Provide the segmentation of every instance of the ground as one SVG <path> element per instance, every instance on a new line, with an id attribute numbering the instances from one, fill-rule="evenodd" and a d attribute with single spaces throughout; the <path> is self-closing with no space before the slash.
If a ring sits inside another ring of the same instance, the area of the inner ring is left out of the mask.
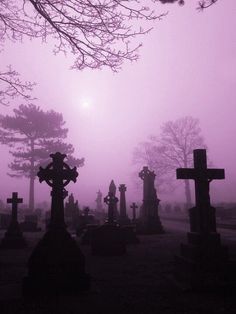
<path id="1" fill-rule="evenodd" d="M 26 237 L 29 243 L 29 248 L 22 250 L 16 250 L 0 251 L 0 314 L 26 314 L 30 313 L 45 314 L 51 313 L 68 314 L 106 313 L 113 314 L 119 313 L 154 314 L 179 314 L 236 313 L 236 301 L 233 293 L 224 291 L 212 293 L 198 293 L 184 289 L 175 282 L 172 275 L 174 262 L 174 255 L 179 253 L 179 244 L 186 241 L 187 224 L 183 224 L 164 221 L 164 226 L 167 232 L 162 235 L 142 236 L 140 244 L 128 247 L 127 255 L 120 257 L 95 257 L 91 255 L 89 247 L 82 246 L 82 249 L 86 257 L 86 264 L 87 272 L 92 276 L 92 290 L 77 297 L 63 297 L 51 299 L 41 299 L 36 301 L 24 300 L 21 296 L 21 280 L 27 272 L 27 260 L 33 247 L 43 233 L 25 233 Z M 231 257 L 236 258 L 235 231 L 222 231 L 223 241 L 229 246 Z M 4 236 L 1 231 L 0 237 Z"/>

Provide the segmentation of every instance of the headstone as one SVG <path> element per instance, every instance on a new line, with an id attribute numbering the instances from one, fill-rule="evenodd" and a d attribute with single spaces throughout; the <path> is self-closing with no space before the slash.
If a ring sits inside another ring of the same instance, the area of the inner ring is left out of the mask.
<path id="1" fill-rule="evenodd" d="M 88 228 L 87 229 L 88 225 L 98 225 L 99 223 L 99 221 L 95 219 L 94 215 L 90 214 L 90 208 L 87 206 L 83 208 L 83 214 L 80 214 L 77 221 L 76 232 L 77 236 L 84 236 L 84 233 L 86 233 Z M 87 238 L 87 235 L 86 236 Z"/>
<path id="2" fill-rule="evenodd" d="M 125 237 L 124 233 L 120 227 L 117 223 L 115 219 L 115 212 L 118 199 L 113 193 L 110 188 L 108 195 L 104 198 L 104 202 L 108 205 L 108 219 L 106 223 L 95 230 L 92 235 L 92 240 L 91 244 L 92 248 L 92 254 L 100 256 L 117 256 L 122 255 L 126 253 Z"/>
<path id="3" fill-rule="evenodd" d="M 114 182 L 114 180 L 112 180 L 109 186 L 109 192 L 113 194 L 114 197 L 116 197 L 116 186 Z M 118 203 L 114 204 L 114 219 L 117 223 L 119 219 L 119 214 L 117 204 Z"/>
<path id="4" fill-rule="evenodd" d="M 51 214 L 49 227 L 43 238 L 39 242 L 33 251 L 28 262 L 28 275 L 23 282 L 23 295 L 30 296 L 47 295 L 76 294 L 84 290 L 89 289 L 90 283 L 90 278 L 85 272 L 85 261 L 82 253 L 76 242 L 67 231 L 64 219 L 64 205 L 65 187 L 71 181 L 75 182 L 78 175 L 75 166 L 72 170 L 64 161 L 66 155 L 58 152 L 50 155 L 52 162 L 45 168 L 40 167 L 38 174 L 40 183 L 44 181 L 52 188 L 51 194 L 52 198 L 51 207 Z"/>
<path id="5" fill-rule="evenodd" d="M 103 202 L 102 192 L 99 190 L 97 193 L 97 197 L 95 201 L 96 202 L 96 206 L 95 215 L 96 219 L 98 219 L 99 223 L 102 224 L 104 223 L 106 218 L 105 219 L 105 214 L 102 202 Z"/>
<path id="6" fill-rule="evenodd" d="M 135 223 L 136 223 L 136 216 L 137 218 L 136 214 L 136 210 L 138 207 L 134 201 L 130 207 L 132 210 L 132 222 Z"/>
<path id="7" fill-rule="evenodd" d="M 195 195 L 196 203 L 195 207 L 189 209 L 190 223 L 190 232 L 187 233 L 188 244 L 181 244 L 181 249 L 180 256 L 176 256 L 176 275 L 180 280 L 187 281 L 194 288 L 198 288 L 202 289 L 211 287 L 215 288 L 216 285 L 225 277 L 227 269 L 231 268 L 227 266 L 228 260 L 228 248 L 221 244 L 220 234 L 216 230 L 216 225 L 215 208 L 211 206 L 210 200 L 209 187 L 212 180 L 225 178 L 224 169 L 208 169 L 207 166 L 206 149 L 197 149 L 193 151 L 194 159 L 194 168 L 183 168 L 177 169 L 177 179 L 192 179 L 195 183 Z"/>
<path id="8" fill-rule="evenodd" d="M 18 205 L 19 203 L 23 203 L 23 199 L 22 198 L 18 198 L 18 194 L 17 192 L 13 192 L 12 194 L 12 198 L 7 198 L 7 203 L 13 204 L 12 205 L 12 212 L 11 221 L 9 226 L 1 242 L 0 247 L 2 249 L 20 249 L 26 247 L 26 242 L 24 238 L 18 222 Z"/>
<path id="9" fill-rule="evenodd" d="M 139 177 L 143 180 L 143 203 L 141 209 L 140 216 L 137 223 L 137 229 L 138 233 L 143 234 L 161 234 L 165 232 L 162 226 L 158 212 L 158 206 L 160 201 L 157 197 L 154 181 L 155 181 L 155 175 L 154 171 L 150 171 L 147 167 L 143 167 L 142 171 L 139 173 Z"/>
<path id="10" fill-rule="evenodd" d="M 68 198 L 67 202 L 65 204 L 65 221 L 67 226 L 72 229 L 76 229 L 78 225 L 79 221 L 80 210 L 79 209 L 78 200 L 75 201 L 74 197 L 75 196 L 71 193 Z"/>
<path id="11" fill-rule="evenodd" d="M 126 204 L 126 197 L 125 193 L 127 189 L 125 185 L 126 184 L 120 184 L 119 188 L 120 194 L 120 210 L 119 219 L 119 223 L 121 226 L 124 225 L 130 224 L 130 220 L 127 215 Z"/>
<path id="12" fill-rule="evenodd" d="M 103 212 L 102 198 L 102 194 L 100 190 L 97 192 L 97 197 L 95 201 L 96 203 L 96 211 L 99 212 Z"/>

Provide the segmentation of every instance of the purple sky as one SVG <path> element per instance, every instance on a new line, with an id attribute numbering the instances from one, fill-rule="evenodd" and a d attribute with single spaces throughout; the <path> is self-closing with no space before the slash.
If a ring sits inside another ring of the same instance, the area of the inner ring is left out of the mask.
<path id="1" fill-rule="evenodd" d="M 112 178 L 117 185 L 123 183 L 127 184 L 127 198 L 131 201 L 140 200 L 142 196 L 134 192 L 134 188 L 131 181 L 131 173 L 135 170 L 132 166 L 132 152 L 135 146 L 152 134 L 158 134 L 160 126 L 165 121 L 189 115 L 200 119 L 202 131 L 209 149 L 209 156 L 215 167 L 222 167 L 226 169 L 226 180 L 211 184 L 212 201 L 236 201 L 235 193 L 236 185 L 236 111 L 235 107 L 236 91 L 236 18 L 236 0 L 222 0 L 202 13 L 198 13 L 195 1 L 189 1 L 183 8 L 177 5 L 160 6 L 159 12 L 169 10 L 168 16 L 161 21 L 155 23 L 153 31 L 148 35 L 139 39 L 144 45 L 140 51 L 140 60 L 132 64 L 126 63 L 121 71 L 115 74 L 109 70 L 95 71 L 85 70 L 81 72 L 68 70 L 73 61 L 71 56 L 58 55 L 54 56 L 52 52 L 52 41 L 46 44 L 36 41 L 19 44 L 6 43 L 5 51 L 1 53 L 1 67 L 11 63 L 24 79 L 38 82 L 33 93 L 38 99 L 35 103 L 45 109 L 53 109 L 62 113 L 69 129 L 69 141 L 74 144 L 79 157 L 85 157 L 85 166 L 79 170 L 78 183 L 69 185 L 68 190 L 74 192 L 80 203 L 92 205 L 96 195 L 96 191 L 100 188 L 104 194 L 108 191 L 109 182 Z M 9 156 L 4 146 L 0 172 L 2 184 L 0 198 L 4 199 L 14 190 L 28 199 L 28 182 L 6 177 L 6 167 Z M 49 188 L 36 183 L 37 191 L 36 199 L 48 199 Z M 11 113 L 12 109 L 20 103 L 16 100 L 9 108 L 1 107 L 2 113 Z M 172 199 L 184 194 L 181 188 Z M 169 195 L 159 195 L 163 201 L 168 199 Z"/>

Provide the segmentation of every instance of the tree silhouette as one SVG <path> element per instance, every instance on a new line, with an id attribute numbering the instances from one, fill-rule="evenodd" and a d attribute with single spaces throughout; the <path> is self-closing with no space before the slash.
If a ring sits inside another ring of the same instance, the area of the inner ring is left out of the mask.
<path id="1" fill-rule="evenodd" d="M 193 159 L 192 161 L 193 150 L 197 148 L 205 148 L 204 140 L 201 134 L 201 130 L 199 126 L 199 120 L 190 116 L 185 116 L 187 117 L 180 118 L 174 121 L 168 121 L 161 126 L 161 130 L 159 136 L 151 136 L 149 141 L 139 144 L 139 145 L 134 152 L 134 159 L 136 163 L 145 163 L 156 172 L 158 180 L 160 175 L 160 183 L 163 182 L 169 184 L 174 177 L 175 179 L 175 170 L 182 167 L 187 168 L 192 166 Z M 191 196 L 189 180 L 184 180 L 185 186 L 186 205 L 189 206 L 191 203 Z"/>
<path id="2" fill-rule="evenodd" d="M 72 145 L 62 141 L 67 137 L 68 129 L 64 127 L 65 123 L 62 115 L 54 111 L 44 111 L 32 104 L 27 105 L 20 105 L 18 109 L 14 109 L 14 116 L 0 116 L 0 141 L 10 147 L 10 152 L 14 158 L 13 162 L 9 166 L 12 172 L 8 175 L 15 177 L 28 177 L 30 181 L 29 194 L 29 208 L 33 210 L 34 208 L 34 184 L 39 165 L 43 165 L 48 162 L 50 154 L 59 151 L 68 155 L 68 163 L 79 167 L 83 165 L 85 159 L 78 159 L 73 157 L 74 149 Z"/>

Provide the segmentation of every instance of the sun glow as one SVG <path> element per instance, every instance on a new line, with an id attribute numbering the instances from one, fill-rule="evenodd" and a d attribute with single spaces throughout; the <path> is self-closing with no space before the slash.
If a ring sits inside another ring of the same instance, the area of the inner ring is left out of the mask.
<path id="1" fill-rule="evenodd" d="M 82 100 L 81 105 L 82 108 L 85 109 L 89 109 L 91 106 L 91 102 L 88 100 Z"/>

